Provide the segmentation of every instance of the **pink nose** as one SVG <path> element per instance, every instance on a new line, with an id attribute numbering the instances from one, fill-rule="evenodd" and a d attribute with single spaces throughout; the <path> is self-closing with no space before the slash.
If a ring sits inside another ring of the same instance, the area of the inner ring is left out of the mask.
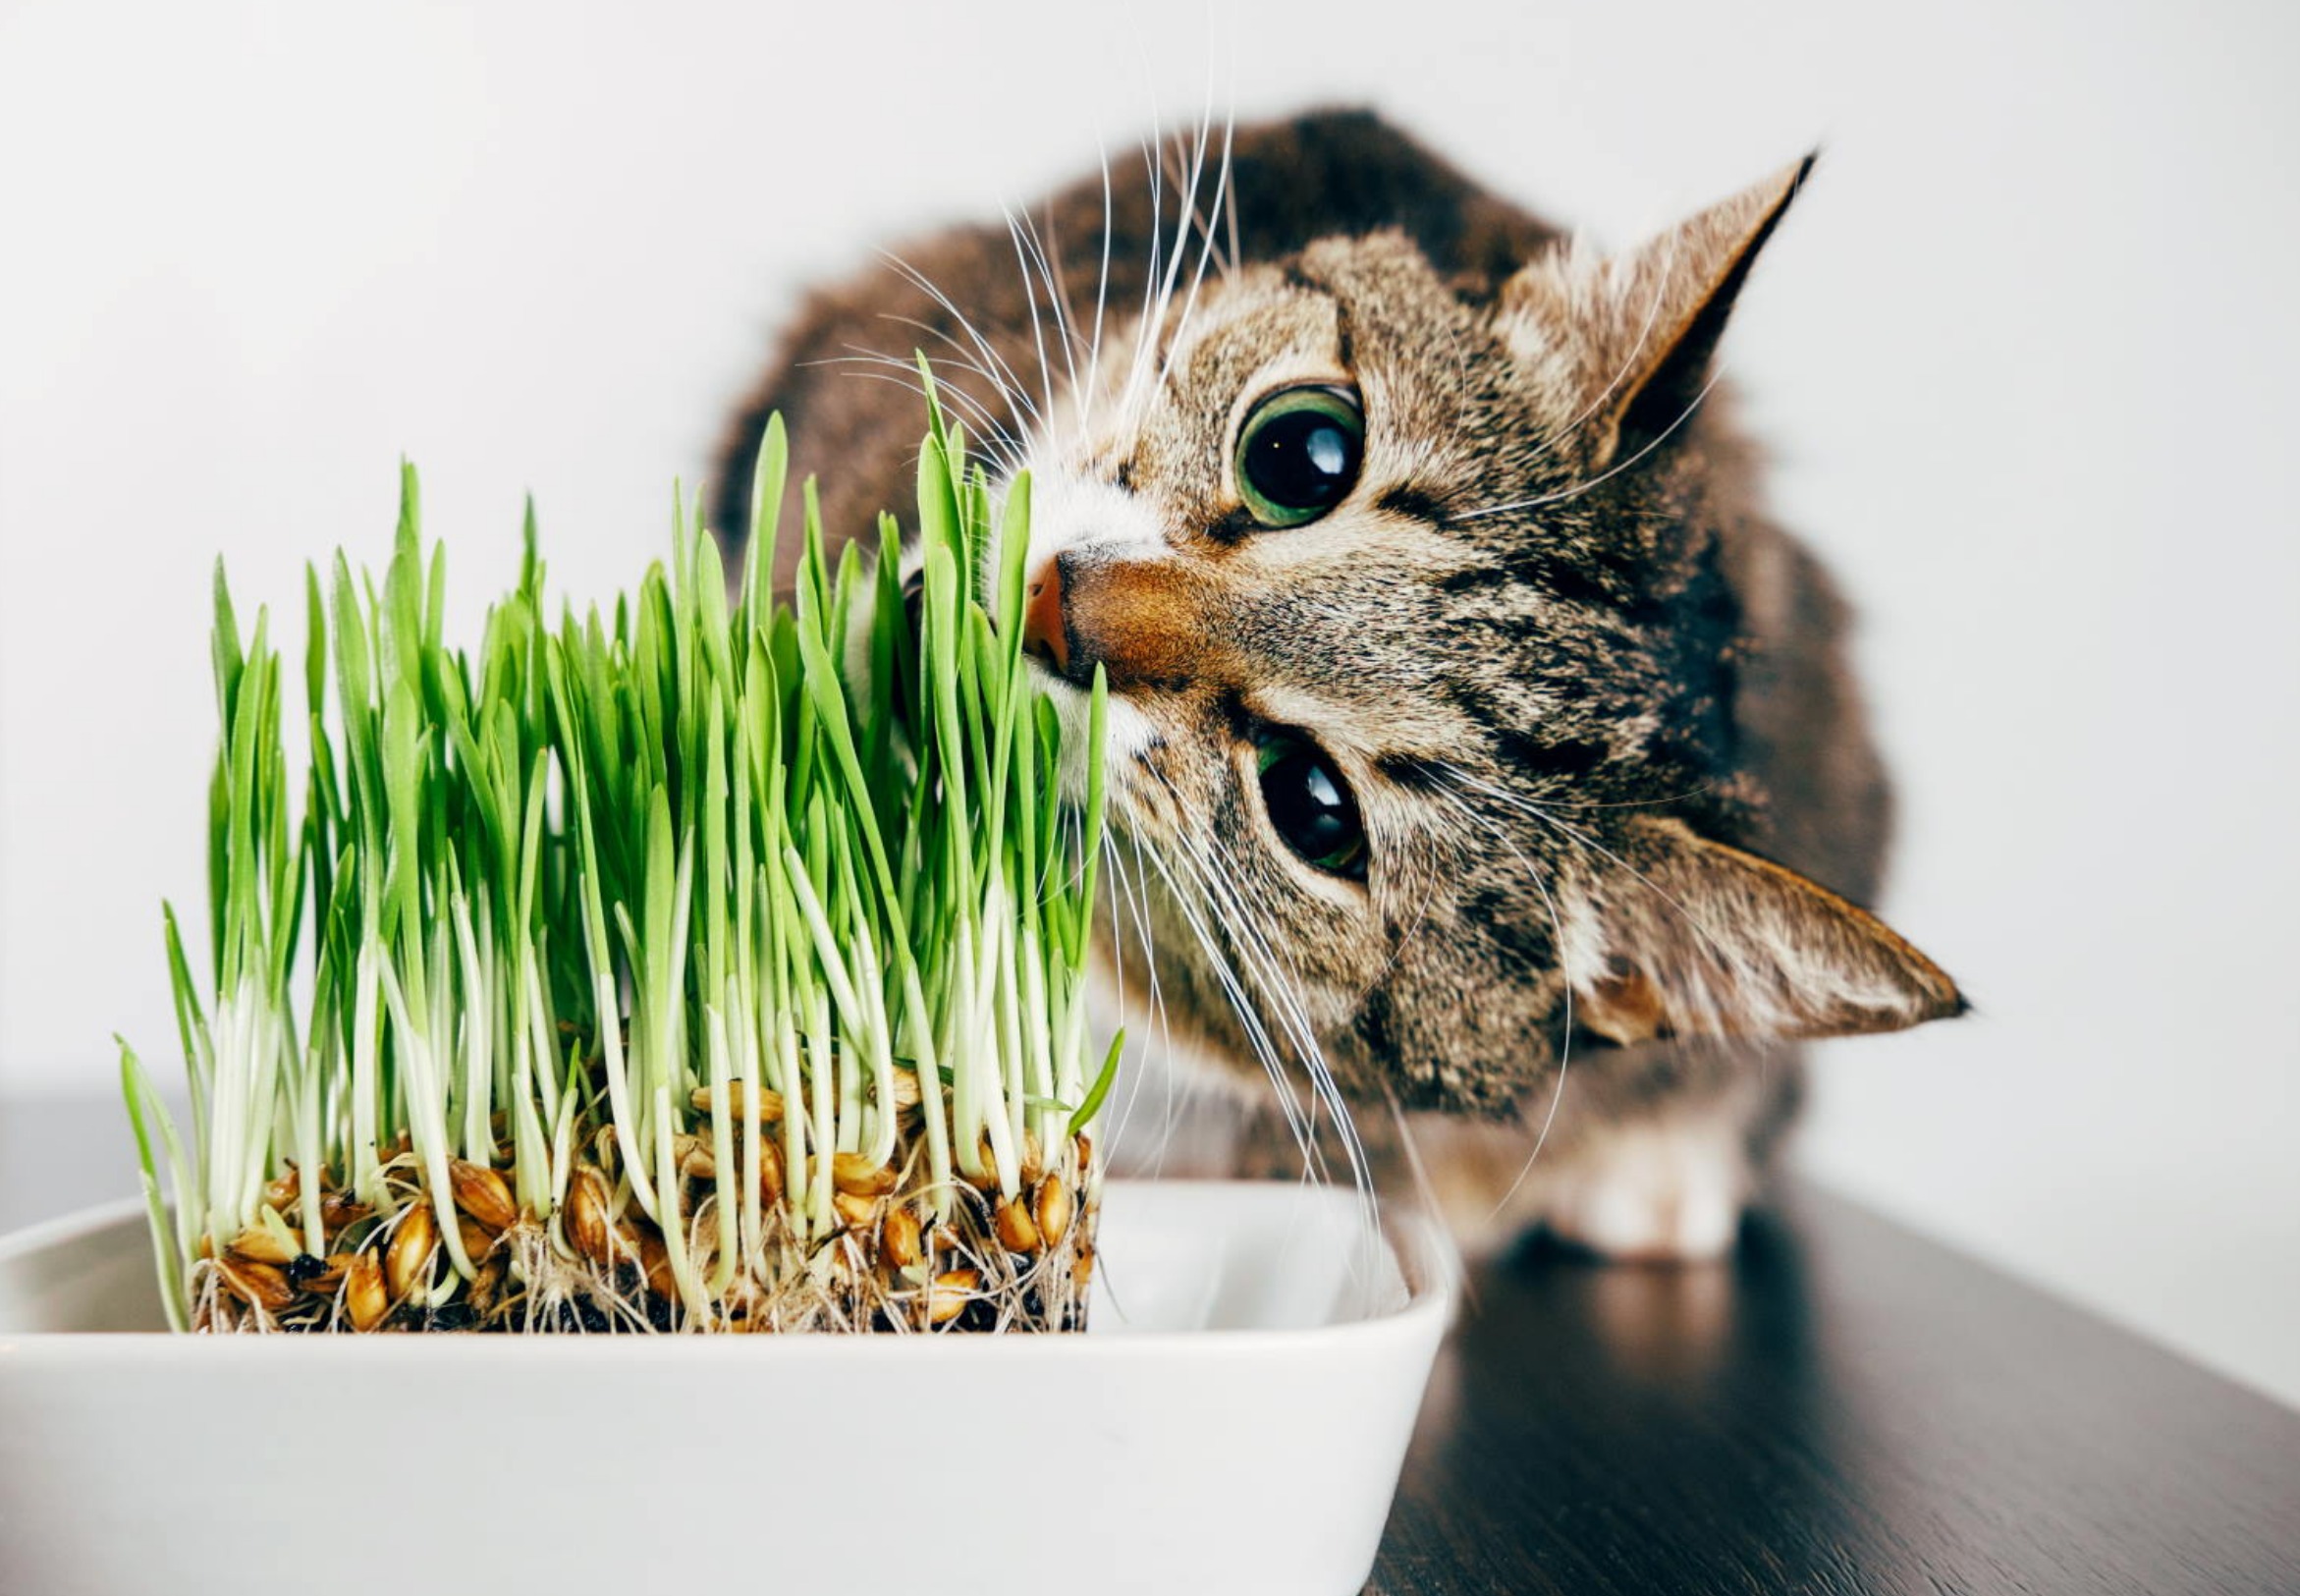
<path id="1" fill-rule="evenodd" d="M 1028 585 L 1024 610 L 1023 648 L 1047 661 L 1059 675 L 1067 672 L 1068 652 L 1064 604 L 1064 578 L 1059 557 L 1048 560 Z"/>

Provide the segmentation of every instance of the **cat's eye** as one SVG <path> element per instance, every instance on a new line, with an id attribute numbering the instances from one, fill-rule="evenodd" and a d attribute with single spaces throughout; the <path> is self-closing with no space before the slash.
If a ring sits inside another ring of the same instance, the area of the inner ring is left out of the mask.
<path id="1" fill-rule="evenodd" d="M 1258 755 L 1260 789 L 1270 823 L 1290 850 L 1312 867 L 1362 881 L 1365 874 L 1366 839 L 1358 806 L 1342 775 L 1317 748 L 1292 738 L 1273 737 L 1262 742 Z"/>
<path id="2" fill-rule="evenodd" d="M 1279 528 L 1301 525 L 1324 515 L 1346 496 L 1357 480 L 1364 451 L 1364 417 L 1356 398 L 1346 390 L 1321 386 L 1303 386 L 1282 390 L 1262 400 L 1247 416 L 1239 432 L 1234 465 L 1237 490 L 1247 510 L 1265 526 Z"/>

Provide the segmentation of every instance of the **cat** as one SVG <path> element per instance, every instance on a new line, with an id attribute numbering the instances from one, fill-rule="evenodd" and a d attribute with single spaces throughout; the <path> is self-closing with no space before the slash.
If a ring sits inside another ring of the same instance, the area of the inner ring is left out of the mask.
<path id="1" fill-rule="evenodd" d="M 1379 1157 L 1410 1153 L 1463 1230 L 1492 1239 L 1530 1224 L 1608 1256 L 1694 1260 L 1725 1251 L 1800 1096 L 1799 1039 L 1895 1029 L 1964 1011 L 1956 984 L 1871 913 L 1889 823 L 1889 791 L 1844 661 L 1845 609 L 1825 571 L 1763 512 L 1753 452 L 1715 387 L 1715 353 L 1737 291 L 1812 167 L 1801 160 L 1625 253 L 1604 258 L 1472 181 L 1371 111 L 1328 110 L 1182 141 L 1132 174 L 1104 168 L 1005 226 L 956 227 L 807 298 L 720 451 L 715 523 L 734 555 L 747 526 L 750 468 L 769 413 L 786 416 L 795 469 L 819 471 L 825 526 L 850 536 L 905 498 L 922 425 L 911 350 L 935 359 L 941 395 L 1000 468 L 1033 480 L 1026 639 L 1040 680 L 1074 728 L 1097 669 L 1110 686 L 1107 784 L 1127 888 L 1105 950 L 1136 1026 L 1156 1022 L 1184 1054 L 1262 1084 L 1265 1142 L 1301 1167 L 1288 1138 L 1344 1104 Z"/>

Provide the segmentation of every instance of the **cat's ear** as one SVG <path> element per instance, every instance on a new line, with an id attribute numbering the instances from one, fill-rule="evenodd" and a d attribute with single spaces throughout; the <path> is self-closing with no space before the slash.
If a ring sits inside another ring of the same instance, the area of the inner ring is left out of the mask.
<path id="1" fill-rule="evenodd" d="M 1569 899 L 1564 964 L 1580 1025 L 1622 1045 L 1667 1036 L 1809 1038 L 1894 1030 L 1965 1012 L 1965 1001 L 1947 974 L 1873 915 L 1783 866 L 1703 838 L 1676 820 L 1640 820 L 1629 825 L 1615 857 Z"/>
<path id="2" fill-rule="evenodd" d="M 1574 248 L 1529 264 L 1505 291 L 1505 300 L 1532 312 L 1561 344 L 1571 412 L 1597 465 L 1650 447 L 1681 425 L 1697 407 L 1711 380 L 1714 356 L 1732 306 L 1753 262 L 1812 170 L 1815 156 L 1809 155 L 1622 254 L 1602 257 Z"/>

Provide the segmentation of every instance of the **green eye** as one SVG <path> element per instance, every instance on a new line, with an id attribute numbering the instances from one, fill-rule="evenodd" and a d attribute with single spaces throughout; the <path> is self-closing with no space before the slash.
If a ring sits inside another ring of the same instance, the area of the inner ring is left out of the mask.
<path id="1" fill-rule="evenodd" d="M 1363 457 L 1364 417 L 1355 395 L 1346 390 L 1313 385 L 1283 390 L 1264 399 L 1249 414 L 1240 430 L 1235 459 L 1236 489 L 1249 512 L 1265 526 L 1280 528 L 1304 524 L 1324 515 L 1348 494 L 1358 476 Z"/>

